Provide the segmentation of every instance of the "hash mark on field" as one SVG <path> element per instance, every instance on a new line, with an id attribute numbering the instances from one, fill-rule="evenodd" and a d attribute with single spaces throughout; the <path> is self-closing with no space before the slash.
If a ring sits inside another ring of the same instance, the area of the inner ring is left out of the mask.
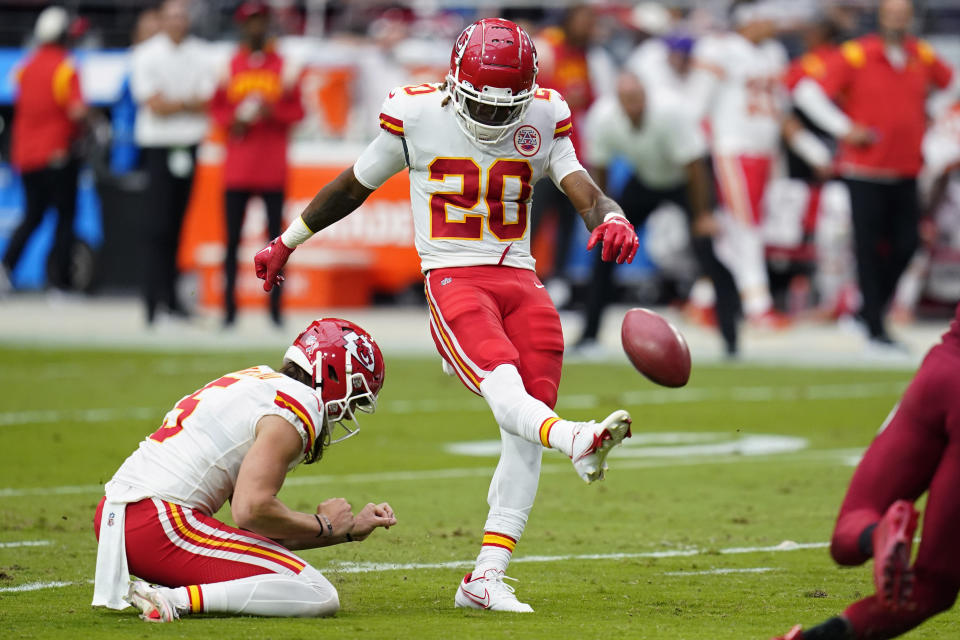
<path id="1" fill-rule="evenodd" d="M 51 545 L 53 543 L 48 540 L 36 540 L 34 541 L 24 541 L 4 542 L 0 542 L 0 548 L 34 547 Z"/>
<path id="2" fill-rule="evenodd" d="M 665 572 L 661 575 L 668 576 L 679 576 L 683 577 L 688 576 L 726 575 L 729 574 L 754 574 L 775 571 L 775 569 L 770 567 L 757 567 L 753 568 L 721 568 L 697 571 L 677 571 Z"/>
<path id="3" fill-rule="evenodd" d="M 557 408 L 563 410 L 590 409 L 609 404 L 616 405 L 684 404 L 728 400 L 744 402 L 799 401 L 811 399 L 842 399 L 893 396 L 901 395 L 907 382 L 877 382 L 826 385 L 782 386 L 755 386 L 642 390 L 622 393 L 613 398 L 592 394 L 571 394 L 558 399 Z M 159 422 L 166 409 L 135 407 L 131 408 L 102 408 L 59 410 L 28 410 L 0 412 L 0 426 L 28 424 L 51 424 L 59 422 L 99 423 L 128 419 L 144 420 L 153 418 Z M 490 410 L 481 400 L 441 401 L 436 399 L 404 400 L 399 399 L 379 406 L 380 414 L 408 414 L 486 412 Z"/>
<path id="4" fill-rule="evenodd" d="M 0 593 L 11 593 L 35 591 L 51 588 L 70 586 L 77 583 L 72 582 L 58 581 L 52 582 L 34 582 L 12 587 L 6 587 L 0 588 Z"/>

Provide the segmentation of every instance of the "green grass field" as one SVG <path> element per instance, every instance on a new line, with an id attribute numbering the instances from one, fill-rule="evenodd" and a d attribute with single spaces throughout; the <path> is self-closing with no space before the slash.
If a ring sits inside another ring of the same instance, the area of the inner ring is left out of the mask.
<path id="1" fill-rule="evenodd" d="M 365 417 L 359 436 L 329 449 L 320 464 L 295 470 L 280 497 L 307 512 L 326 497 L 344 496 L 355 504 L 388 499 L 401 523 L 389 531 L 377 531 L 366 543 L 301 552 L 339 587 L 343 610 L 333 619 L 316 620 L 192 617 L 170 625 L 146 625 L 132 613 L 90 608 L 96 548 L 91 523 L 102 485 L 177 399 L 224 372 L 259 363 L 276 364 L 279 352 L 197 354 L 0 349 L 0 637 L 11 638 L 249 637 L 254 638 L 533 638 L 766 639 L 797 622 L 816 623 L 872 589 L 868 568 L 834 568 L 824 546 L 772 550 L 783 542 L 826 543 L 855 460 L 909 381 L 910 372 L 699 367 L 684 390 L 661 389 L 642 379 L 624 364 L 566 366 L 559 410 L 575 420 L 602 416 L 621 405 L 634 415 L 635 442 L 613 458 L 606 481 L 587 487 L 562 456 L 547 453 L 537 504 L 508 574 L 518 578 L 517 593 L 537 610 L 533 615 L 488 614 L 453 609 L 454 589 L 476 554 L 486 511 L 486 490 L 496 456 L 451 454 L 449 444 L 497 439 L 497 429 L 484 403 L 441 372 L 437 359 L 389 359 L 378 414 Z M 909 638 L 955 638 L 960 614 L 955 610 L 925 624 Z"/>

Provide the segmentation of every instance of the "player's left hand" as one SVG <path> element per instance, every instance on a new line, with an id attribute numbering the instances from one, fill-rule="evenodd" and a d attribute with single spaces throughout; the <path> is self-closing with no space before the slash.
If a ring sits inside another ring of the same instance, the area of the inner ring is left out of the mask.
<path id="1" fill-rule="evenodd" d="M 279 286 L 283 281 L 285 277 L 280 273 L 294 249 L 285 245 L 280 237 L 277 237 L 266 247 L 255 254 L 254 260 L 256 277 L 264 280 L 264 290 L 269 292 L 274 286 Z"/>
<path id="2" fill-rule="evenodd" d="M 601 258 L 604 262 L 609 262 L 615 259 L 618 264 L 631 263 L 639 247 L 639 241 L 633 225 L 624 217 L 619 215 L 611 217 L 594 229 L 587 244 L 587 251 L 592 250 L 599 242 L 603 242 Z"/>

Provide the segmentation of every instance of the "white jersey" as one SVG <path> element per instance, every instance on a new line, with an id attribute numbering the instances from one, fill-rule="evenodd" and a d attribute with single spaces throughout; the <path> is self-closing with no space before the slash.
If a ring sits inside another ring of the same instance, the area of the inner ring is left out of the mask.
<path id="1" fill-rule="evenodd" d="M 714 152 L 723 155 L 773 155 L 779 147 L 781 122 L 787 106 L 786 95 L 782 82 L 788 59 L 784 48 L 776 40 L 768 40 L 756 45 L 735 32 L 707 36 L 697 42 L 693 52 L 694 69 L 690 82 L 693 103 L 709 121 Z"/>
<path id="2" fill-rule="evenodd" d="M 436 268 L 495 264 L 534 270 L 534 260 L 530 253 L 530 203 L 534 183 L 547 174 L 558 184 L 568 174 L 582 169 L 568 137 L 572 130 L 570 110 L 558 92 L 540 88 L 522 120 L 499 142 L 489 146 L 474 141 L 460 129 L 452 100 L 444 104 L 447 94 L 439 84 L 397 88 L 386 97 L 380 116 L 381 134 L 365 150 L 353 168 L 357 181 L 374 190 L 405 166 L 409 166 L 411 204 L 415 230 L 415 242 L 424 272 Z"/>
<path id="3" fill-rule="evenodd" d="M 297 428 L 303 442 L 303 454 L 289 466 L 288 471 L 293 469 L 313 447 L 316 437 L 321 437 L 323 414 L 319 395 L 311 388 L 266 366 L 258 366 L 225 375 L 182 399 L 166 415 L 161 427 L 142 442 L 139 447 L 123 464 L 106 486 L 107 499 L 116 502 L 133 502 L 150 496 L 197 509 L 212 516 L 232 496 L 241 464 L 254 441 L 256 425 L 265 415 L 278 415 Z"/>

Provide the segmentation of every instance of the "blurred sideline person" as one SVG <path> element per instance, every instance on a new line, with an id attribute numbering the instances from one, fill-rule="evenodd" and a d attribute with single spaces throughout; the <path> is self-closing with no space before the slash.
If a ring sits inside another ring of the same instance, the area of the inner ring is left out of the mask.
<path id="1" fill-rule="evenodd" d="M 960 520 L 960 404 L 960 304 L 949 329 L 928 353 L 902 398 L 885 421 L 854 473 L 834 530 L 830 550 L 836 563 L 847 566 L 860 565 L 872 558 L 875 593 L 850 605 L 842 614 L 804 632 L 799 626 L 775 640 L 884 640 L 902 635 L 931 617 L 952 607 L 960 590 L 960 550 L 957 545 L 957 531 Z M 911 566 L 911 550 L 919 516 L 913 503 L 928 491 L 923 529 L 915 562 Z"/>
<path id="2" fill-rule="evenodd" d="M 227 132 L 226 155 L 224 171 L 226 227 L 226 253 L 224 263 L 225 290 L 224 295 L 225 310 L 224 325 L 229 327 L 234 324 L 237 312 L 236 293 L 237 252 L 248 202 L 253 196 L 260 196 L 265 205 L 269 238 L 281 233 L 287 166 L 287 150 L 290 127 L 304 116 L 296 70 L 278 53 L 274 42 L 268 39 L 270 21 L 269 8 L 260 1 L 246 1 L 238 7 L 235 17 L 243 32 L 243 41 L 230 61 L 227 73 L 211 100 L 211 115 Z M 280 288 L 275 288 L 270 297 L 270 314 L 274 325 L 281 326 Z"/>
<path id="3" fill-rule="evenodd" d="M 777 5 L 769 2 L 737 2 L 730 11 L 734 31 L 706 36 L 696 43 L 693 53 L 693 68 L 689 82 L 691 101 L 699 116 L 705 116 L 709 122 L 714 166 L 722 212 L 716 252 L 731 270 L 738 287 L 745 315 L 750 323 L 761 327 L 782 328 L 788 324 L 788 319 L 774 310 L 768 282 L 762 229 L 764 196 L 782 135 L 792 147 L 813 165 L 827 168 L 830 163 L 830 151 L 795 120 L 786 114 L 785 93 L 780 82 L 788 60 L 783 46 L 775 40 Z"/>
<path id="4" fill-rule="evenodd" d="M 355 515 L 344 498 L 331 498 L 321 503 L 314 514 L 294 511 L 276 497 L 288 473 L 301 463 L 312 464 L 320 460 L 326 447 L 358 432 L 355 411 L 373 412 L 384 381 L 384 364 L 380 350 L 369 334 L 349 321 L 326 317 L 310 324 L 287 350 L 278 372 L 263 364 L 225 375 L 180 400 L 167 414 L 159 429 L 140 443 L 107 484 L 93 521 L 98 545 L 94 605 L 122 609 L 133 604 L 147 622 L 169 622 L 186 614 L 208 612 L 242 615 L 300 617 L 333 615 L 339 608 L 338 593 L 322 574 L 290 551 L 364 540 L 378 527 L 388 528 L 397 522 L 389 504 L 368 504 Z M 212 517 L 228 500 L 236 528 Z M 345 433 L 333 440 L 333 430 L 339 425 Z M 130 572 L 142 579 L 130 583 Z"/>
<path id="5" fill-rule="evenodd" d="M 70 19 L 65 9 L 54 5 L 41 12 L 35 25 L 34 36 L 39 46 L 20 69 L 16 81 L 18 88 L 14 109 L 11 150 L 12 165 L 20 172 L 25 193 L 25 210 L 23 218 L 11 237 L 0 267 L 0 296 L 12 289 L 11 277 L 29 238 L 40 224 L 48 207 L 55 206 L 58 216 L 54 243 L 50 254 L 48 280 L 54 288 L 67 290 L 72 287 L 72 258 L 79 158 L 73 148 L 88 110 L 81 93 L 79 76 L 69 57 L 67 35 Z"/>
<path id="6" fill-rule="evenodd" d="M 793 91 L 794 101 L 811 120 L 840 140 L 837 164 L 850 195 L 858 278 L 862 300 L 860 315 L 873 345 L 898 347 L 885 328 L 884 315 L 899 280 L 918 246 L 919 205 L 916 178 L 922 166 L 921 143 L 927 125 L 926 100 L 932 87 L 947 88 L 954 73 L 936 54 L 930 45 L 909 35 L 914 13 L 910 0 L 882 0 L 878 9 L 879 32 L 844 43 L 837 54 L 831 56 L 821 77 L 801 80 Z M 831 100 L 839 100 L 842 110 L 837 107 Z"/>
<path id="7" fill-rule="evenodd" d="M 684 106 L 682 100 L 667 88 L 644 86 L 634 74 L 625 71 L 619 78 L 617 96 L 601 97 L 588 112 L 585 133 L 586 160 L 600 187 L 606 189 L 607 169 L 614 157 L 624 157 L 629 163 L 633 173 L 618 200 L 630 223 L 637 227 L 642 226 L 650 214 L 663 203 L 672 202 L 681 207 L 690 219 L 692 247 L 702 269 L 714 283 L 718 322 L 728 355 L 735 355 L 737 350 L 737 318 L 739 303 L 736 286 L 729 272 L 714 256 L 711 238 L 715 224 L 711 207 L 710 174 L 706 162 L 708 152 L 706 140 L 697 122 Z M 588 349 L 595 344 L 604 309 L 613 297 L 613 264 L 597 259 L 595 263 L 587 298 L 584 329 L 577 345 L 577 349 Z"/>
<path id="8" fill-rule="evenodd" d="M 595 97 L 591 81 L 588 54 L 593 38 L 596 22 L 595 9 L 588 5 L 579 4 L 567 8 L 560 26 L 546 28 L 536 40 L 541 74 L 537 81 L 540 87 L 556 90 L 566 101 L 572 117 L 570 139 L 577 154 L 582 156 L 582 146 L 579 131 L 587 112 Z M 563 274 L 569 255 L 577 213 L 564 193 L 551 182 L 545 181 L 535 193 L 531 210 L 532 226 L 531 235 L 536 236 L 546 216 L 553 215 L 556 223 L 553 263 L 550 273 L 545 274 L 546 284 L 558 306 L 563 306 L 570 297 L 569 285 Z"/>
<path id="9" fill-rule="evenodd" d="M 282 281 L 281 270 L 294 248 L 358 208 L 375 189 L 409 166 L 411 206 L 431 321 L 431 334 L 448 372 L 453 372 L 468 389 L 486 399 L 500 428 L 502 452 L 488 492 L 489 511 L 475 568 L 459 583 L 455 606 L 499 611 L 532 612 L 530 605 L 519 601 L 504 575 L 535 500 L 543 448 L 555 448 L 569 456 L 577 474 L 588 483 L 603 479 L 608 452 L 630 434 L 630 415 L 619 409 L 599 423 L 562 420 L 555 412 L 563 358 L 563 335 L 558 312 L 535 273 L 530 248 L 528 208 L 534 183 L 546 175 L 566 193 L 592 232 L 588 250 L 601 242 L 604 260 L 632 261 L 639 239 L 618 205 L 598 188 L 581 166 L 569 138 L 572 126 L 569 107 L 556 91 L 537 88 L 536 52 L 526 31 L 504 19 L 483 19 L 465 28 L 454 45 L 446 83 L 398 88 L 388 94 L 379 117 L 383 131 L 362 153 L 357 162 L 320 190 L 299 218 L 255 257 L 255 269 L 268 291 Z"/>
<path id="10" fill-rule="evenodd" d="M 135 128 L 137 105 L 131 90 L 131 79 L 129 75 L 123 81 L 118 100 L 111 109 L 111 124 L 112 130 L 110 168 L 115 174 L 124 174 L 138 168 L 140 152 L 135 140 Z M 161 27 L 159 11 L 152 8 L 143 10 L 138 16 L 134 28 L 131 33 L 131 47 L 135 47 L 158 33 Z"/>
<path id="11" fill-rule="evenodd" d="M 207 104 L 215 87 L 215 78 L 210 68 L 206 46 L 202 41 L 189 35 L 188 4 L 183 0 L 166 0 L 159 9 L 162 31 L 133 49 L 131 88 L 139 107 L 136 118 L 135 135 L 149 180 L 144 218 L 145 261 L 144 290 L 147 324 L 153 324 L 160 304 L 172 315 L 184 317 L 189 313 L 177 294 L 178 271 L 176 262 L 181 229 L 193 182 L 197 147 L 208 131 Z"/>

